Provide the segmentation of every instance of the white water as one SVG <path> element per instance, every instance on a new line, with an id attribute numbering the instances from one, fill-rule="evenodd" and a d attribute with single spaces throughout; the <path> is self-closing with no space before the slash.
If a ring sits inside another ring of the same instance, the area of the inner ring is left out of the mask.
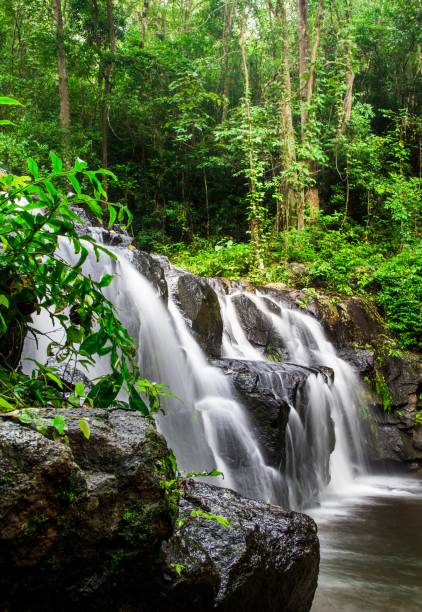
<path id="1" fill-rule="evenodd" d="M 102 253 L 98 262 L 92 252 L 83 266 L 84 273 L 97 280 L 105 273 L 114 274 L 115 278 L 105 292 L 118 309 L 122 320 L 131 335 L 138 340 L 141 373 L 150 379 L 167 385 L 176 398 L 162 400 L 166 415 L 157 418 L 159 428 L 175 452 L 180 467 L 187 471 L 208 471 L 216 468 L 224 473 L 225 479 L 220 484 L 238 491 L 246 496 L 276 503 L 287 502 L 290 507 L 299 508 L 314 502 L 323 490 L 339 493 L 352 482 L 355 474 L 364 464 L 360 441 L 358 412 L 359 402 L 359 381 L 348 364 L 337 357 L 333 346 L 327 340 L 319 323 L 313 318 L 297 310 L 291 310 L 267 296 L 247 293 L 248 297 L 264 316 L 270 319 L 275 333 L 283 342 L 291 362 L 310 368 L 317 365 L 331 368 L 334 372 L 334 383 L 329 386 L 325 377 L 314 369 L 308 379 L 298 406 L 291 405 L 286 437 L 287 456 L 284 475 L 266 464 L 252 431 L 245 409 L 236 401 L 229 381 L 220 370 L 209 365 L 204 354 L 192 336 L 181 313 L 171 299 L 167 309 L 152 286 L 125 257 L 126 248 L 113 248 L 118 260 L 114 261 Z M 218 283 L 211 281 L 218 294 L 224 323 L 223 346 L 224 357 L 263 361 L 266 357 L 248 341 L 230 295 L 226 295 Z M 52 330 L 52 321 L 45 312 L 37 317 L 35 327 L 51 333 L 36 346 L 31 336 L 26 340 L 25 355 L 41 362 L 47 362 L 46 350 L 49 342 L 62 336 L 62 329 Z M 90 381 L 109 371 L 107 361 L 103 359 L 86 370 Z M 60 253 L 67 262 L 76 261 L 70 242 L 61 240 Z M 335 449 L 330 457 L 331 418 L 335 427 Z M 95 238 L 100 239 L 101 235 L 97 230 Z"/>
<path id="2" fill-rule="evenodd" d="M 278 471 L 265 464 L 262 454 L 254 438 L 244 409 L 234 398 L 229 384 L 221 371 L 209 365 L 203 352 L 191 335 L 181 314 L 173 302 L 166 308 L 152 286 L 124 256 L 125 249 L 112 248 L 118 259 L 114 261 L 102 253 L 98 262 L 92 252 L 83 266 L 83 273 L 98 281 L 103 274 L 115 274 L 115 279 L 105 292 L 118 309 L 121 320 L 133 337 L 138 339 L 139 365 L 144 376 L 168 386 L 175 398 L 163 400 L 164 416 L 157 416 L 158 427 L 174 451 L 180 468 L 189 471 L 209 471 L 216 468 L 224 474 L 224 480 L 221 484 L 246 496 L 275 503 L 280 501 L 282 493 L 282 479 Z M 47 363 L 46 349 L 51 340 L 58 340 L 64 334 L 60 328 L 53 329 L 50 317 L 45 312 L 34 318 L 34 327 L 49 334 L 36 345 L 31 336 L 26 339 L 24 357 Z M 106 359 L 102 359 L 85 371 L 91 381 L 110 370 Z M 76 260 L 69 241 L 63 240 L 60 246 L 60 254 L 68 263 Z M 25 370 L 34 367 L 30 361 Z"/>
<path id="3" fill-rule="evenodd" d="M 333 346 L 327 339 L 319 322 L 311 316 L 286 307 L 282 302 L 266 295 L 245 293 L 258 310 L 270 320 L 273 334 L 278 337 L 287 352 L 289 362 L 309 367 L 324 366 L 332 369 L 334 373 L 334 382 L 328 385 L 322 374 L 315 372 L 307 378 L 300 415 L 295 406 L 291 406 L 286 435 L 286 477 L 290 507 L 298 508 L 308 505 L 317 499 L 320 492 L 325 490 L 339 494 L 352 483 L 357 473 L 362 472 L 365 465 L 360 433 L 359 410 L 361 401 L 359 380 L 349 365 L 337 356 Z M 227 296 L 218 283 L 212 282 L 219 297 L 225 330 L 223 348 L 225 358 L 262 359 L 266 357 L 249 342 L 240 324 L 233 299 L 239 292 Z M 335 450 L 330 456 L 330 418 L 334 422 L 335 436 Z"/>

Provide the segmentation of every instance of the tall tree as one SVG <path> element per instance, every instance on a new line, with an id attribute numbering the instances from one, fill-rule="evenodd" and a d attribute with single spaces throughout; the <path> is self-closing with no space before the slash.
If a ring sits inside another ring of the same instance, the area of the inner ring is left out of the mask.
<path id="1" fill-rule="evenodd" d="M 296 212 L 298 228 L 303 226 L 303 209 L 301 203 L 297 207 L 298 183 L 296 156 L 296 139 L 293 124 L 292 101 L 292 91 L 290 69 L 290 52 L 289 31 L 286 11 L 285 0 L 277 0 L 276 9 L 276 21 L 281 38 L 281 48 L 279 64 L 279 86 L 280 90 L 279 103 L 280 166 L 280 183 L 277 203 L 276 222 L 276 229 L 289 228 L 291 224 L 293 216 Z"/>
<path id="2" fill-rule="evenodd" d="M 246 43 L 246 21 L 247 17 L 245 7 L 242 7 L 242 13 L 240 17 L 240 28 L 239 41 L 241 52 L 243 77 L 244 83 L 244 94 L 243 99 L 246 133 L 246 139 L 245 146 L 248 166 L 246 175 L 247 174 L 249 182 L 248 206 L 249 228 L 252 248 L 256 267 L 261 271 L 264 269 L 262 235 L 262 218 L 261 199 L 258 186 L 259 174 L 257 158 L 253 138 L 253 125 L 251 103 L 251 94 L 249 70 Z"/>
<path id="3" fill-rule="evenodd" d="M 53 0 L 54 18 L 55 18 L 56 40 L 57 64 L 58 68 L 59 82 L 60 114 L 60 125 L 62 132 L 62 143 L 66 158 L 68 157 L 70 148 L 71 130 L 70 108 L 68 84 L 67 61 L 66 52 L 64 42 L 64 30 L 62 6 L 61 0 Z"/>
<path id="4" fill-rule="evenodd" d="M 316 65 L 320 42 L 320 33 L 323 8 L 323 0 L 319 0 L 313 30 L 312 45 L 309 21 L 309 0 L 297 0 L 298 31 L 299 47 L 299 92 L 301 108 L 301 138 L 303 150 L 311 151 L 312 147 L 309 122 L 315 86 Z M 311 219 L 315 219 L 319 212 L 319 192 L 315 182 L 317 167 L 312 157 L 306 156 L 304 162 L 308 177 L 309 184 L 305 186 L 304 197 L 304 206 L 308 209 Z"/>
<path id="5" fill-rule="evenodd" d="M 102 147 L 102 163 L 104 168 L 108 168 L 109 160 L 109 113 L 110 95 L 112 88 L 112 78 L 114 66 L 114 58 L 116 50 L 116 43 L 115 28 L 113 10 L 113 0 L 106 0 L 107 28 L 108 53 L 105 59 L 105 63 L 103 71 L 103 78 L 104 84 L 101 117 Z"/>
<path id="6" fill-rule="evenodd" d="M 222 123 L 227 119 L 229 100 L 229 88 L 230 84 L 229 67 L 229 61 L 230 39 L 232 28 L 234 5 L 235 0 L 224 0 L 224 14 L 223 39 L 222 76 L 221 74 L 222 85 L 221 89 L 223 94 L 222 115 Z"/>

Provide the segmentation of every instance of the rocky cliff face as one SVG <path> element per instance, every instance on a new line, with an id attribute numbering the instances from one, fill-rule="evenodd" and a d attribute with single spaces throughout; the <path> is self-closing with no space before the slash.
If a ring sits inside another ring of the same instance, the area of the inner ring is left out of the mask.
<path id="1" fill-rule="evenodd" d="M 49 409 L 33 412 L 33 426 L 23 424 L 10 417 L 0 419 L 0 610 L 35 612 L 55 610 L 120 610 L 128 612 L 155 612 L 228 610 L 305 612 L 310 609 L 317 581 L 319 552 L 315 523 L 306 516 L 243 498 L 231 491 L 189 481 L 177 483 L 168 460 L 166 443 L 152 422 L 135 413 L 119 410 L 102 411 L 73 409 L 64 411 L 67 428 L 66 437 L 57 437 L 48 420 L 53 413 Z M 85 440 L 78 426 L 81 414 L 90 421 L 91 437 Z M 44 435 L 35 430 L 42 424 L 45 428 Z M 179 511 L 179 485 L 183 491 Z"/>

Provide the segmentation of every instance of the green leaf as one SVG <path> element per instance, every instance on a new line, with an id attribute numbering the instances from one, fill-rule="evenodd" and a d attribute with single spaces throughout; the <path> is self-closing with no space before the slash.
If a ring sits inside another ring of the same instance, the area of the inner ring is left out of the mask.
<path id="1" fill-rule="evenodd" d="M 38 166 L 36 162 L 33 158 L 29 157 L 27 160 L 27 166 L 29 171 L 33 176 L 36 179 L 40 178 L 39 177 L 39 170 Z"/>
<path id="2" fill-rule="evenodd" d="M 9 302 L 8 298 L 4 295 L 0 295 L 0 305 L 5 306 L 7 308 L 9 308 Z"/>
<path id="3" fill-rule="evenodd" d="M 87 440 L 90 438 L 91 433 L 89 424 L 87 420 L 85 419 L 80 419 L 79 424 L 80 429 L 82 433 Z"/>
<path id="4" fill-rule="evenodd" d="M 81 158 L 77 158 L 75 161 L 74 166 L 74 170 L 77 172 L 81 172 L 86 168 L 88 164 L 83 160 Z"/>
<path id="5" fill-rule="evenodd" d="M 178 467 L 176 458 L 174 453 L 172 449 L 170 447 L 168 451 L 168 456 L 170 464 L 175 474 L 178 474 Z"/>
<path id="6" fill-rule="evenodd" d="M 83 329 L 78 328 L 74 326 L 70 326 L 66 331 L 67 339 L 67 343 L 70 344 L 77 344 L 81 342 L 84 334 Z"/>
<path id="7" fill-rule="evenodd" d="M 75 394 L 79 397 L 83 397 L 85 394 L 85 387 L 83 383 L 81 382 L 77 382 L 75 385 Z"/>
<path id="8" fill-rule="evenodd" d="M 101 279 L 99 283 L 99 286 L 102 288 L 109 286 L 112 281 L 114 277 L 112 274 L 105 274 Z"/>
<path id="9" fill-rule="evenodd" d="M 51 372 L 46 372 L 46 376 L 51 380 L 61 389 L 63 389 L 63 384 L 61 380 L 54 374 Z"/>
<path id="10" fill-rule="evenodd" d="M 50 151 L 49 155 L 52 162 L 52 168 L 54 172 L 59 172 L 61 171 L 63 167 L 63 163 L 61 159 L 52 151 Z"/>
<path id="11" fill-rule="evenodd" d="M 0 407 L 4 408 L 9 411 L 9 410 L 13 410 L 16 408 L 8 402 L 5 398 L 0 395 Z"/>
<path id="12" fill-rule="evenodd" d="M 23 106 L 22 103 L 17 100 L 13 98 L 7 97 L 0 97 L 0 105 L 16 105 Z"/>
<path id="13" fill-rule="evenodd" d="M 56 415 L 53 420 L 52 425 L 53 423 L 53 426 L 60 435 L 64 435 L 65 431 L 66 424 L 65 419 L 62 415 Z"/>
<path id="14" fill-rule="evenodd" d="M 145 416 L 150 416 L 150 411 L 148 407 L 144 401 L 141 397 L 132 386 L 130 390 L 129 401 L 129 406 L 132 410 L 136 410 L 140 412 Z"/>
<path id="15" fill-rule="evenodd" d="M 101 207 L 95 199 L 91 197 L 84 194 L 79 194 L 79 199 L 87 204 L 91 211 L 96 217 L 99 220 L 101 220 L 103 212 Z"/>
<path id="16" fill-rule="evenodd" d="M 109 218 L 108 227 L 111 227 L 115 222 L 117 217 L 117 213 L 116 209 L 112 206 L 110 205 L 108 209 L 109 211 Z"/>
<path id="17" fill-rule="evenodd" d="M 74 174 L 69 174 L 68 177 L 67 177 L 72 186 L 77 194 L 80 194 L 81 192 L 81 186 L 78 180 Z"/>
<path id="18" fill-rule="evenodd" d="M 1 120 L 0 121 L 0 125 L 9 125 L 14 126 L 17 125 L 13 122 L 9 120 L 3 119 Z"/>

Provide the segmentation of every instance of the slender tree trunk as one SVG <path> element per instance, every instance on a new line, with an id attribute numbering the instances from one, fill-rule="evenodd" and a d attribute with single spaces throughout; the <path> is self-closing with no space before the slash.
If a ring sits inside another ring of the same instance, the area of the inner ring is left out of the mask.
<path id="1" fill-rule="evenodd" d="M 234 0 L 225 0 L 224 5 L 224 17 L 223 40 L 223 58 L 222 67 L 223 71 L 222 76 L 222 86 L 223 102 L 221 119 L 223 123 L 227 119 L 229 100 L 230 85 L 229 68 L 229 61 L 230 39 L 232 29 L 233 13 L 233 6 Z"/>
<path id="2" fill-rule="evenodd" d="M 280 149 L 281 149 L 280 168 L 282 175 L 280 182 L 279 196 L 277 205 L 276 222 L 276 229 L 280 230 L 283 226 L 286 230 L 290 227 L 292 215 L 295 211 L 296 199 L 296 186 L 297 178 L 296 173 L 293 169 L 296 164 L 296 143 L 292 115 L 292 97 L 289 55 L 290 51 L 287 19 L 284 0 L 277 0 L 277 20 L 282 39 L 280 65 L 280 86 L 279 119 Z M 300 203 L 297 211 L 298 224 L 302 223 L 303 211 Z"/>
<path id="3" fill-rule="evenodd" d="M 337 2 L 334 2 L 334 7 L 336 12 L 339 25 L 338 35 L 343 54 L 345 66 L 345 92 L 341 109 L 339 113 L 338 130 L 338 137 L 342 136 L 345 132 L 351 116 L 353 91 L 355 76 L 353 65 L 353 42 L 351 38 L 350 25 L 351 12 L 350 7 L 350 0 L 345 0 L 345 9 L 344 20 L 341 16 Z"/>
<path id="4" fill-rule="evenodd" d="M 114 65 L 113 54 L 114 56 L 116 48 L 114 23 L 113 16 L 113 0 L 107 0 L 107 18 L 108 40 L 109 53 L 111 57 L 107 58 L 103 73 L 104 82 L 103 97 L 101 117 L 102 145 L 102 163 L 104 168 L 108 168 L 109 158 L 109 99 L 112 87 L 112 76 Z"/>
<path id="5" fill-rule="evenodd" d="M 208 185 L 207 176 L 205 168 L 203 168 L 204 190 L 205 197 L 206 215 L 207 219 L 206 230 L 207 239 L 209 240 L 210 236 L 210 221 L 209 202 Z"/>
<path id="6" fill-rule="evenodd" d="M 298 19 L 300 62 L 300 88 L 301 110 L 301 135 L 302 143 L 305 144 L 310 135 L 308 129 L 309 115 L 315 88 L 315 73 L 320 41 L 320 37 L 321 21 L 323 9 L 323 0 L 319 0 L 314 28 L 312 45 L 310 45 L 310 37 L 308 13 L 308 0 L 297 0 L 298 10 Z M 319 215 L 319 192 L 317 186 L 313 185 L 305 188 L 304 199 L 305 208 L 308 210 L 311 221 L 315 221 Z M 317 165 L 311 158 L 305 161 L 310 176 L 314 178 L 318 172 Z"/>
<path id="7" fill-rule="evenodd" d="M 244 80 L 244 108 L 247 127 L 247 141 L 246 146 L 248 166 L 249 186 L 249 219 L 251 243 L 254 254 L 255 263 L 260 271 L 264 271 L 264 264 L 262 250 L 262 233 L 261 220 L 259 214 L 259 208 L 260 204 L 257 186 L 257 172 L 255 154 L 252 133 L 252 118 L 250 96 L 251 97 L 249 71 L 246 47 L 246 17 L 244 13 L 241 19 L 241 23 L 239 41 L 241 51 L 242 65 L 242 69 Z"/>
<path id="8" fill-rule="evenodd" d="M 150 0 L 143 0 L 142 10 L 140 14 L 140 47 L 143 48 L 145 47 L 145 43 L 147 28 L 148 12 Z"/>
<path id="9" fill-rule="evenodd" d="M 299 91 L 301 106 L 301 136 L 303 141 L 305 137 L 305 132 L 308 115 L 308 110 L 306 105 L 307 95 L 307 85 L 309 70 L 309 35 L 308 12 L 308 0 L 297 0 L 298 31 L 299 45 Z"/>
<path id="10" fill-rule="evenodd" d="M 56 33 L 56 46 L 59 83 L 60 115 L 60 127 L 62 131 L 62 142 L 66 160 L 69 156 L 71 131 L 70 108 L 68 86 L 67 59 L 64 44 L 64 30 L 61 0 L 54 0 L 54 13 Z"/>

